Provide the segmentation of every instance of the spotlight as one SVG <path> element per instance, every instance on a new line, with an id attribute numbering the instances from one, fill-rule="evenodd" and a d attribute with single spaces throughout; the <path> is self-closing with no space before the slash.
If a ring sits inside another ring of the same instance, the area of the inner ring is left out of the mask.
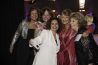
<path id="1" fill-rule="evenodd" d="M 85 5 L 85 0 L 79 0 L 79 5 L 80 9 L 84 9 Z"/>
<path id="2" fill-rule="evenodd" d="M 52 10 L 52 12 L 55 12 L 55 10 Z"/>

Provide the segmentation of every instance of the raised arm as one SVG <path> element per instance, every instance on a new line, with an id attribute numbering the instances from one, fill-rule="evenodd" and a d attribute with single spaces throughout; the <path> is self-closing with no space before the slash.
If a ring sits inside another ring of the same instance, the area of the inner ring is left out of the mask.
<path id="1" fill-rule="evenodd" d="M 33 46 L 37 49 L 39 49 L 39 45 L 41 45 L 42 44 L 44 39 L 45 39 L 46 34 L 46 30 L 43 30 L 39 36 L 35 38 L 30 40 L 29 45 L 30 47 L 34 47 Z"/>

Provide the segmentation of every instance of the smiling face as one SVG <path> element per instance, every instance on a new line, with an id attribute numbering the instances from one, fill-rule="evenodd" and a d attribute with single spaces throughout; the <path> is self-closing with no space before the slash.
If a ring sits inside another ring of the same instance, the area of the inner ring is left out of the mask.
<path id="1" fill-rule="evenodd" d="M 50 19 L 51 16 L 50 15 L 48 11 L 46 10 L 42 16 L 43 21 L 46 22 Z"/>
<path id="2" fill-rule="evenodd" d="M 57 31 L 59 27 L 58 22 L 57 20 L 52 20 L 51 25 L 51 30 L 53 31 Z"/>
<path id="3" fill-rule="evenodd" d="M 71 22 L 70 23 L 72 27 L 75 26 L 79 25 L 78 24 L 78 20 L 74 18 L 71 18 Z"/>
<path id="4" fill-rule="evenodd" d="M 67 24 L 69 21 L 69 16 L 67 16 L 63 14 L 62 13 L 61 18 L 63 24 Z"/>
<path id="5" fill-rule="evenodd" d="M 72 29 L 77 30 L 78 30 L 79 26 L 78 20 L 74 18 L 71 18 L 71 22 L 70 22 Z"/>
<path id="6" fill-rule="evenodd" d="M 38 17 L 38 13 L 37 10 L 32 10 L 30 14 L 31 14 L 31 20 L 32 20 L 36 21 Z"/>

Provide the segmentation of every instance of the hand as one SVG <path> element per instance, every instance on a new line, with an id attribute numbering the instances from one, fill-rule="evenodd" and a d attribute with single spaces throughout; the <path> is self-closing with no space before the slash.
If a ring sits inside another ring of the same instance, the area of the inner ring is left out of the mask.
<path id="1" fill-rule="evenodd" d="M 82 35 L 83 37 L 87 37 L 88 35 L 85 31 Z"/>
<path id="2" fill-rule="evenodd" d="M 37 52 L 40 50 L 38 49 L 36 49 L 33 45 L 33 49 Z"/>
<path id="3" fill-rule="evenodd" d="M 32 43 L 34 42 L 32 40 L 34 39 L 30 39 L 29 42 L 29 46 L 32 47 L 34 45 Z"/>
<path id="4" fill-rule="evenodd" d="M 37 50 L 39 50 L 40 49 L 38 45 L 33 45 L 33 47 Z"/>
<path id="5" fill-rule="evenodd" d="M 30 39 L 29 44 L 30 47 L 33 47 L 37 49 L 38 50 L 39 50 L 39 46 L 35 44 L 32 43 L 34 43 L 33 39 Z"/>
<path id="6" fill-rule="evenodd" d="M 11 45 L 9 49 L 9 50 L 12 55 L 13 50 L 13 46 Z"/>

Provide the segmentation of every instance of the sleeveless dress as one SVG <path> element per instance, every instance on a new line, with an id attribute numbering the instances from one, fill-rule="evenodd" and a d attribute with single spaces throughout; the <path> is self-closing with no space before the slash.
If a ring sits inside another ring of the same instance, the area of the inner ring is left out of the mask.
<path id="1" fill-rule="evenodd" d="M 14 65 L 32 65 L 34 57 L 34 50 L 33 52 L 34 49 L 29 47 L 29 40 L 32 38 L 34 38 L 34 31 L 36 30 L 32 29 L 28 29 L 28 32 L 27 37 L 28 38 L 24 39 L 20 36 L 18 40 L 15 45 L 13 55 L 14 59 L 13 57 L 14 63 Z"/>

